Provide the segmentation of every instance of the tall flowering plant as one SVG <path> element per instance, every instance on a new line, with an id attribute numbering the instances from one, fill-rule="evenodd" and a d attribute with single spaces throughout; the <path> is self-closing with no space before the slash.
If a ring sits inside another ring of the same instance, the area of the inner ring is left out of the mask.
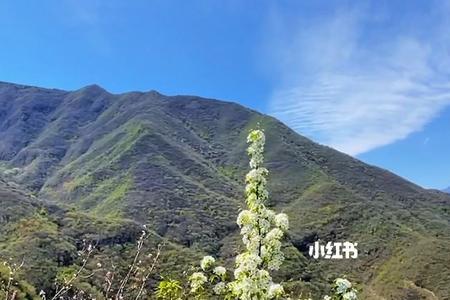
<path id="1" fill-rule="evenodd" d="M 202 271 L 194 273 L 190 278 L 191 290 L 194 294 L 203 291 L 205 284 L 214 284 L 213 289 L 214 293 L 234 299 L 248 300 L 252 299 L 274 299 L 282 297 L 284 293 L 283 287 L 273 281 L 269 271 L 278 270 L 284 259 L 281 249 L 283 236 L 288 229 L 289 223 L 287 215 L 283 213 L 277 214 L 266 207 L 268 192 L 266 187 L 268 171 L 263 165 L 264 155 L 265 136 L 262 130 L 252 130 L 248 136 L 247 141 L 249 145 L 247 151 L 250 158 L 250 170 L 246 176 L 246 185 L 245 192 L 247 209 L 241 211 L 237 219 L 237 223 L 241 230 L 242 240 L 245 246 L 245 251 L 236 257 L 234 274 L 234 279 L 225 283 L 226 271 L 224 267 L 218 266 L 214 267 L 215 259 L 207 255 L 202 261 L 201 266 Z"/>
<path id="2" fill-rule="evenodd" d="M 254 300 L 291 299 L 286 295 L 282 285 L 274 282 L 269 272 L 279 269 L 284 259 L 284 255 L 281 250 L 282 240 L 289 227 L 288 215 L 281 213 L 277 214 L 266 206 L 268 198 L 267 183 L 268 170 L 263 166 L 264 160 L 264 155 L 265 136 L 263 130 L 252 130 L 247 138 L 248 147 L 247 152 L 250 159 L 250 170 L 246 176 L 245 194 L 247 207 L 239 213 L 237 220 L 245 250 L 236 257 L 234 275 L 231 281 L 227 276 L 227 271 L 224 267 L 216 265 L 216 260 L 210 256 L 205 256 L 200 263 L 201 271 L 193 273 L 190 277 L 190 294 L 199 299 L 210 299 L 207 292 L 209 287 L 214 294 L 221 296 L 225 299 Z M 334 283 L 332 296 L 325 296 L 323 300 L 357 300 L 357 292 L 346 279 L 338 278 Z"/>
<path id="3" fill-rule="evenodd" d="M 249 146 L 247 151 L 250 158 L 250 170 L 246 177 L 246 186 L 245 190 L 247 209 L 240 212 L 237 222 L 241 229 L 242 241 L 247 249 L 236 257 L 236 268 L 234 272 L 234 281 L 229 286 L 233 295 L 241 299 L 273 299 L 282 296 L 284 292 L 281 285 L 273 283 L 269 271 L 278 270 L 284 259 L 281 249 L 281 241 L 289 226 L 288 217 L 283 213 L 277 214 L 265 206 L 268 198 L 267 181 L 268 170 L 263 166 L 264 158 L 263 154 L 265 141 L 265 136 L 262 130 L 255 130 L 249 133 L 247 140 Z"/>

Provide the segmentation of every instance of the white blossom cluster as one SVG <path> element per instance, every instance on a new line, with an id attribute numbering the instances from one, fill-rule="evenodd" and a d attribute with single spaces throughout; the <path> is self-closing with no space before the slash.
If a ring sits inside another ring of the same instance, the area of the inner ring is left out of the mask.
<path id="1" fill-rule="evenodd" d="M 265 140 L 264 133 L 260 130 L 253 130 L 249 135 L 247 141 L 250 144 L 247 151 L 250 158 L 250 165 L 251 169 L 246 176 L 246 186 L 245 190 L 247 209 L 242 211 L 237 218 L 237 223 L 241 229 L 242 240 L 247 250 L 236 257 L 236 268 L 234 272 L 234 280 L 225 284 L 226 269 L 220 266 L 213 268 L 216 260 L 210 256 L 205 256 L 202 260 L 200 266 L 203 272 L 194 273 L 190 278 L 191 292 L 199 292 L 208 281 L 208 277 L 204 274 L 210 274 L 210 282 L 214 282 L 213 290 L 215 294 L 222 295 L 227 294 L 236 299 L 247 300 L 261 299 L 260 300 L 281 298 L 284 294 L 283 286 L 273 283 L 268 270 L 278 270 L 284 259 L 281 249 L 281 240 L 288 229 L 289 223 L 287 215 L 282 213 L 276 214 L 264 205 L 268 198 L 268 193 L 266 188 L 268 171 L 263 165 L 264 159 L 263 155 Z"/>
<path id="2" fill-rule="evenodd" d="M 262 130 L 254 130 L 249 135 L 247 141 L 250 144 L 247 151 L 250 158 L 250 171 L 246 176 L 246 186 L 245 190 L 247 209 L 242 211 L 237 218 L 237 223 L 241 229 L 242 240 L 247 250 L 236 257 L 236 268 L 234 274 L 235 280 L 229 285 L 233 295 L 239 299 L 245 300 L 250 299 L 271 299 L 280 298 L 284 293 L 282 286 L 278 284 L 274 284 L 268 270 L 278 270 L 284 259 L 281 249 L 281 240 L 289 226 L 287 214 L 276 214 L 265 206 L 268 197 L 268 193 L 266 188 L 268 171 L 263 165 L 264 159 L 263 155 L 265 140 L 265 136 Z"/>
<path id="3" fill-rule="evenodd" d="M 228 287 L 225 282 L 226 276 L 227 271 L 225 267 L 221 266 L 216 266 L 216 261 L 214 257 L 210 256 L 204 256 L 200 263 L 201 272 L 196 272 L 192 274 L 189 278 L 190 285 L 192 294 L 197 294 L 203 292 L 207 283 L 213 284 L 212 289 L 215 294 L 220 295 L 225 295 L 228 291 Z"/>
<path id="4" fill-rule="evenodd" d="M 189 278 L 191 289 L 191 293 L 196 293 L 200 290 L 203 289 L 203 285 L 207 282 L 207 278 L 203 272 L 194 272 Z"/>
<path id="5" fill-rule="evenodd" d="M 356 289 L 353 288 L 351 283 L 349 280 L 341 278 L 337 278 L 334 282 L 333 288 L 335 296 L 339 299 L 346 300 L 357 300 L 358 298 Z"/>
<path id="6" fill-rule="evenodd" d="M 211 256 L 204 256 L 202 260 L 200 265 L 202 270 L 205 271 L 206 271 L 211 268 L 214 264 L 215 263 L 215 259 Z"/>

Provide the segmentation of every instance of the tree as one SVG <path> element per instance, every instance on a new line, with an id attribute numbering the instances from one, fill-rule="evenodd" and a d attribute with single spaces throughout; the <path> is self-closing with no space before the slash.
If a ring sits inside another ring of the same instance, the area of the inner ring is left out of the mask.
<path id="1" fill-rule="evenodd" d="M 202 271 L 194 273 L 190 278 L 192 293 L 198 293 L 204 290 L 206 283 L 216 283 L 213 287 L 214 292 L 229 298 L 245 300 L 256 299 L 274 299 L 281 298 L 284 294 L 283 286 L 273 282 L 270 271 L 278 270 L 284 259 L 281 249 L 283 236 L 288 229 L 289 223 L 287 215 L 283 213 L 278 214 L 267 208 L 268 191 L 266 187 L 268 171 L 263 165 L 264 161 L 264 155 L 265 136 L 263 130 L 252 130 L 248 136 L 247 141 L 249 145 L 247 150 L 250 160 L 250 170 L 246 176 L 246 186 L 245 191 L 247 208 L 239 213 L 237 223 L 241 229 L 242 240 L 246 250 L 236 257 L 233 280 L 225 283 L 224 279 L 225 269 L 221 266 L 213 268 L 215 262 L 214 258 L 208 256 L 203 259 L 201 265 Z"/>
<path id="2" fill-rule="evenodd" d="M 250 170 L 246 176 L 245 194 L 247 207 L 238 214 L 237 221 L 245 248 L 243 252 L 236 257 L 232 281 L 227 278 L 227 270 L 221 266 L 217 266 L 214 258 L 206 255 L 200 263 L 201 271 L 193 273 L 190 277 L 191 294 L 200 299 L 207 297 L 207 291 L 210 287 L 214 294 L 222 296 L 226 299 L 253 300 L 263 300 L 288 298 L 281 284 L 273 282 L 270 272 L 279 269 L 284 259 L 284 255 L 281 250 L 282 240 L 289 227 L 288 215 L 281 213 L 277 214 L 266 206 L 268 198 L 267 183 L 268 170 L 263 166 L 264 160 L 264 154 L 265 136 L 263 131 L 258 129 L 250 132 L 247 138 L 248 147 L 247 152 L 250 159 Z M 338 278 L 334 283 L 332 297 L 326 295 L 324 299 L 349 300 L 357 300 L 357 292 L 347 279 Z"/>

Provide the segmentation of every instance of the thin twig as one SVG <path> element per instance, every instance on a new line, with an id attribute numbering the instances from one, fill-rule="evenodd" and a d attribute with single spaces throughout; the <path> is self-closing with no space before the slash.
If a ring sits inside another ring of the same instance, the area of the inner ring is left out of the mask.
<path id="1" fill-rule="evenodd" d="M 125 287 L 128 282 L 133 271 L 138 261 L 143 245 L 145 236 L 146 236 L 146 232 L 147 231 L 143 230 L 137 244 L 137 250 L 132 263 L 124 279 L 121 281 L 120 286 L 116 294 L 115 299 L 118 300 L 123 298 L 122 296 Z"/>
<path id="2" fill-rule="evenodd" d="M 157 250 L 157 252 L 154 258 L 151 266 L 147 273 L 142 279 L 141 285 L 138 293 L 135 299 L 136 300 L 138 300 L 141 296 L 143 292 L 145 285 L 148 279 L 153 272 L 159 259 L 163 245 L 159 244 Z"/>
<path id="3" fill-rule="evenodd" d="M 94 248 L 91 246 L 93 245 L 89 245 L 87 251 L 87 255 L 85 259 L 84 258 L 82 266 L 78 269 L 78 270 L 72 277 L 69 281 L 67 281 L 63 287 L 51 298 L 51 300 L 55 300 L 59 297 L 67 293 L 67 292 L 70 288 L 71 283 L 76 279 L 78 278 L 81 273 L 85 268 L 88 261 L 92 253 Z"/>

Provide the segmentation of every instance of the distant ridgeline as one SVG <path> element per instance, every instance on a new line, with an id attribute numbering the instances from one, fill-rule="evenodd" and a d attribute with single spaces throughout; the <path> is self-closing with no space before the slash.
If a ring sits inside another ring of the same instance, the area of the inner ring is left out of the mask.
<path id="1" fill-rule="evenodd" d="M 266 135 L 266 167 L 270 170 L 269 181 L 270 205 L 289 216 L 290 226 L 288 242 L 282 247 L 287 259 L 275 276 L 276 282 L 285 281 L 288 288 L 318 294 L 335 278 L 345 274 L 362 289 L 362 299 L 447 299 L 450 294 L 450 196 L 443 192 L 423 189 L 385 170 L 365 164 L 351 157 L 303 137 L 275 119 L 233 103 L 188 96 L 164 96 L 154 91 L 111 94 L 98 86 L 89 86 L 76 91 L 48 89 L 5 83 L 0 83 L 0 258 L 25 262 L 22 270 L 24 279 L 38 290 L 51 288 L 55 278 L 68 270 L 76 261 L 84 240 L 95 242 L 98 250 L 88 268 L 95 269 L 96 263 L 113 258 L 119 267 L 125 265 L 144 223 L 152 235 L 145 251 L 153 251 L 158 243 L 165 242 L 165 250 L 159 266 L 159 274 L 176 277 L 207 254 L 217 257 L 229 266 L 240 244 L 238 229 L 235 220 L 243 201 L 244 176 L 248 170 L 246 151 L 246 135 L 258 122 Z M 314 259 L 308 255 L 309 246 L 318 240 L 339 242 L 350 241 L 358 243 L 359 257 L 351 261 Z"/>

